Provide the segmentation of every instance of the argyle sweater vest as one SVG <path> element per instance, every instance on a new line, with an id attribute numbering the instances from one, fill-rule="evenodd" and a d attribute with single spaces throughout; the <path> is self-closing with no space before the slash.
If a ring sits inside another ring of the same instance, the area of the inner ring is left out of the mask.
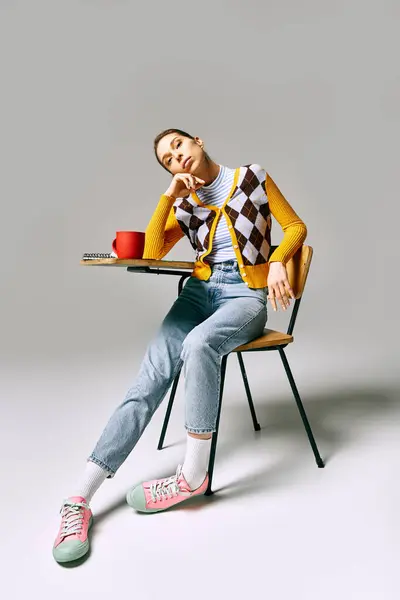
<path id="1" fill-rule="evenodd" d="M 236 169 L 232 189 L 222 208 L 202 204 L 197 195 L 193 194 L 186 198 L 178 198 L 173 205 L 175 217 L 183 232 L 188 238 L 196 253 L 196 264 L 193 274 L 203 280 L 204 272 L 204 261 L 212 248 L 212 240 L 219 218 L 226 218 L 228 223 L 228 229 L 231 235 L 234 250 L 243 275 L 249 278 L 248 282 L 250 287 L 259 287 L 254 284 L 254 266 L 265 266 L 268 261 L 271 242 L 271 218 L 265 184 L 266 180 L 266 171 L 256 164 L 244 166 Z"/>
<path id="2" fill-rule="evenodd" d="M 196 257 L 192 276 L 202 280 L 208 280 L 211 274 L 211 267 L 207 262 L 207 255 L 211 252 L 214 234 L 220 217 L 226 219 L 232 240 L 232 244 L 243 280 L 250 288 L 259 288 L 266 287 L 270 263 L 276 261 L 286 264 L 305 240 L 307 233 L 307 228 L 284 197 L 268 173 L 257 163 L 236 168 L 233 184 L 229 194 L 221 208 L 208 204 L 203 204 L 195 192 L 186 198 L 178 198 L 173 201 L 166 195 L 162 195 L 158 205 L 146 229 L 146 239 L 143 258 L 161 260 L 180 239 L 186 235 L 196 253 Z M 284 233 L 283 240 L 270 256 L 272 216 L 276 218 Z"/>

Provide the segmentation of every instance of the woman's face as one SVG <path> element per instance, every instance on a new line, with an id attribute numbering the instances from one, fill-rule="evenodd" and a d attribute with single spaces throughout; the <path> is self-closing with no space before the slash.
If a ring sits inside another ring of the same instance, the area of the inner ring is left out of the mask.
<path id="1" fill-rule="evenodd" d="M 203 147 L 203 142 L 197 137 L 193 139 L 182 136 L 176 133 L 171 133 L 162 138 L 159 143 L 157 149 L 157 155 L 159 159 L 168 170 L 174 175 L 178 173 L 188 173 L 195 174 L 203 165 L 206 160 L 206 156 Z"/>

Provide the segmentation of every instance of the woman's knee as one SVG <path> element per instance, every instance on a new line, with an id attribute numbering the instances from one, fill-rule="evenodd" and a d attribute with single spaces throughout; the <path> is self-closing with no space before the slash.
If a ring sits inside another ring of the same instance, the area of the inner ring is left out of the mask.
<path id="1" fill-rule="evenodd" d="M 209 352 L 210 348 L 210 340 L 203 334 L 195 330 L 194 330 L 188 334 L 184 341 L 182 345 L 181 358 L 184 362 L 190 356 L 198 356 L 205 352 Z"/>

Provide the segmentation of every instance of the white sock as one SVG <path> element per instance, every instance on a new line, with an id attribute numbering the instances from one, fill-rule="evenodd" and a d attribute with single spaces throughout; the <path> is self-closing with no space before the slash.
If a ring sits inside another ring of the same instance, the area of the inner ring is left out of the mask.
<path id="1" fill-rule="evenodd" d="M 201 439 L 192 437 L 188 433 L 185 459 L 182 468 L 183 474 L 191 490 L 197 489 L 203 482 L 207 473 L 212 439 Z"/>
<path id="2" fill-rule="evenodd" d="M 82 475 L 80 482 L 75 493 L 71 495 L 76 496 L 81 496 L 85 498 L 88 504 L 91 502 L 93 496 L 108 476 L 108 472 L 92 461 L 87 461 L 85 470 Z"/>

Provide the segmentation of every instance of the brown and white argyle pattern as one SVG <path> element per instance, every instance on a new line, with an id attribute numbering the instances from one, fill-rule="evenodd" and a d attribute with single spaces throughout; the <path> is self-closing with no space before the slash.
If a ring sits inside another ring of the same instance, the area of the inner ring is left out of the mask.
<path id="1" fill-rule="evenodd" d="M 266 171 L 256 164 L 240 167 L 237 184 L 230 199 L 225 207 L 225 211 L 232 223 L 238 242 L 240 252 L 243 258 L 243 264 L 252 266 L 266 263 L 268 259 L 271 241 L 271 218 L 265 184 L 266 180 Z M 175 216 L 181 228 L 189 239 L 198 256 L 208 250 L 211 226 L 216 216 L 215 210 L 205 207 L 199 206 L 193 198 L 189 197 L 184 199 L 178 199 L 174 204 L 174 210 Z M 222 213 L 221 218 L 225 218 Z"/>
<path id="2" fill-rule="evenodd" d="M 210 232 L 216 214 L 215 210 L 200 206 L 190 197 L 178 199 L 174 204 L 174 210 L 175 216 L 182 230 L 187 236 L 197 255 L 201 254 L 208 248 Z"/>

